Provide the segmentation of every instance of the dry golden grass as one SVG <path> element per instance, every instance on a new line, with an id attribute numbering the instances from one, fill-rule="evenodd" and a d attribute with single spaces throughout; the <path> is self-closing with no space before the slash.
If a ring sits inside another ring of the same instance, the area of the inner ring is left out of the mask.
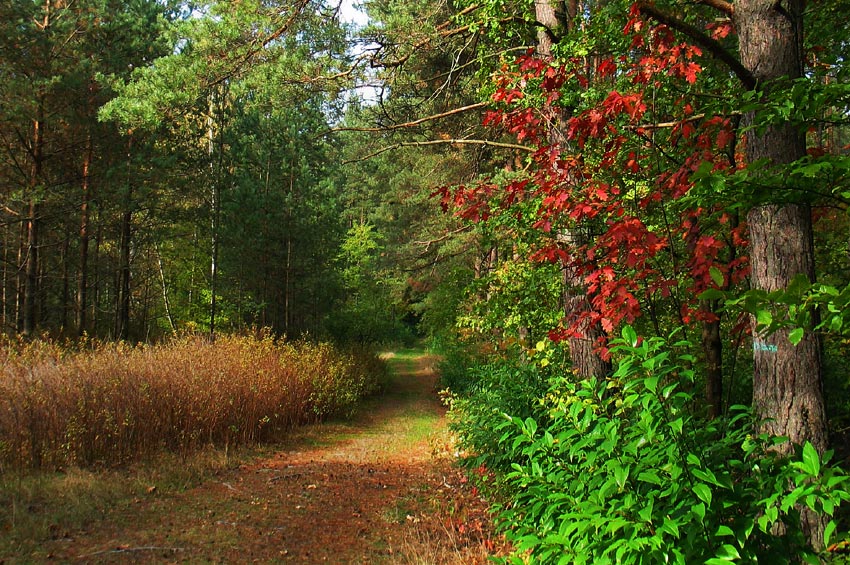
<path id="1" fill-rule="evenodd" d="M 110 467 L 130 463 L 164 450 L 184 454 L 209 445 L 227 448 L 275 439 L 292 426 L 351 411 L 360 398 L 374 391 L 385 368 L 370 352 L 343 350 L 325 343 L 284 342 L 265 337 L 222 336 L 213 344 L 200 337 L 186 337 L 164 345 L 131 347 L 123 344 L 84 344 L 71 348 L 47 342 L 3 342 L 0 350 L 0 471 L 35 468 Z"/>

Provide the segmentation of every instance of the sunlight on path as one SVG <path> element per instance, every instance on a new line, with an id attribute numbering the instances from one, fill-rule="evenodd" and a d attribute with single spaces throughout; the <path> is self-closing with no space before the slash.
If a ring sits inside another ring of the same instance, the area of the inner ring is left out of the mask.
<path id="1" fill-rule="evenodd" d="M 251 562 L 354 563 L 474 563 L 483 555 L 480 548 L 461 548 L 441 519 L 425 516 L 434 510 L 433 495 L 456 495 L 463 490 L 461 475 L 433 457 L 428 440 L 445 431 L 444 411 L 435 395 L 436 376 L 430 359 L 419 352 L 405 351 L 390 357 L 393 376 L 385 394 L 367 402 L 354 422 L 325 424 L 311 428 L 294 447 L 271 458 L 223 475 L 220 479 L 180 495 L 141 503 L 117 523 L 133 524 L 128 529 L 108 528 L 77 540 L 74 558 L 80 562 Z M 453 511 L 461 504 L 451 501 Z"/>

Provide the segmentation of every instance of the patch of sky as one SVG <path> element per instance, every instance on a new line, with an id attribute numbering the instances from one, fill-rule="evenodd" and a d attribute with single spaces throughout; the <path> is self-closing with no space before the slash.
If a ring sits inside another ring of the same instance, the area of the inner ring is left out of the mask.
<path id="1" fill-rule="evenodd" d="M 357 37 L 358 31 L 363 28 L 369 23 L 369 19 L 364 9 L 363 2 L 358 0 L 340 0 L 339 7 L 339 15 L 340 21 L 351 26 L 352 39 L 350 53 L 356 58 L 361 57 L 366 58 L 378 48 L 377 44 L 364 42 L 361 38 Z M 368 105 L 377 103 L 380 99 L 383 85 L 373 77 L 363 77 L 362 82 L 348 92 L 359 99 L 361 104 Z"/>

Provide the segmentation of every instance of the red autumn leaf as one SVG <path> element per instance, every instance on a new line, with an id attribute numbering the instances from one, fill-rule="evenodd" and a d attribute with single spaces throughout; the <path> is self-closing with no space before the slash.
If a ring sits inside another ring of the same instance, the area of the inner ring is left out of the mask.
<path id="1" fill-rule="evenodd" d="M 613 76 L 617 70 L 617 66 L 613 59 L 609 57 L 603 60 L 597 67 L 597 72 L 599 77 L 602 78 L 609 76 Z"/>
<path id="2" fill-rule="evenodd" d="M 695 83 L 697 79 L 697 74 L 701 71 L 701 67 L 696 63 L 692 62 L 687 64 L 684 73 L 684 77 L 687 82 L 691 84 Z"/>
<path id="3" fill-rule="evenodd" d="M 709 24 L 706 28 L 711 32 L 711 37 L 716 40 L 722 39 L 728 36 L 733 30 L 733 26 L 730 20 L 725 21 L 717 22 Z"/>

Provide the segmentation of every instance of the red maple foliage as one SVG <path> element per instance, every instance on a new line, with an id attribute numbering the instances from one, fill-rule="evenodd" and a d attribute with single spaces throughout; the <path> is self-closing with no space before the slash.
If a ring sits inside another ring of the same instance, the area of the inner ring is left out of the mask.
<path id="1" fill-rule="evenodd" d="M 676 291 L 680 320 L 685 323 L 716 318 L 696 297 L 708 288 L 725 288 L 740 282 L 748 274 L 745 228 L 740 221 L 732 222 L 719 203 L 692 196 L 695 175 L 699 170 L 721 175 L 735 172 L 736 162 L 728 154 L 737 139 L 730 118 L 698 116 L 685 88 L 664 114 L 645 93 L 671 83 L 694 85 L 702 72 L 699 47 L 677 41 L 673 31 L 661 24 L 648 24 L 634 8 L 624 32 L 632 36 L 631 46 L 641 56 L 603 59 L 590 71 L 584 59 L 558 61 L 528 52 L 500 71 L 492 99 L 496 108 L 486 113 L 484 123 L 536 147 L 527 175 L 502 186 L 487 180 L 471 186 L 444 187 L 438 191 L 445 209 L 453 208 L 460 217 L 477 222 L 511 210 L 518 202 L 536 202 L 533 225 L 543 236 L 532 257 L 540 261 L 559 262 L 580 277 L 592 308 L 575 314 L 549 336 L 556 340 L 572 336 L 583 323 L 598 323 L 607 332 L 642 315 L 649 297 L 667 298 Z M 582 109 L 562 105 L 566 93 L 586 90 L 594 81 L 621 85 Z M 730 32 L 729 26 L 713 26 L 711 30 L 718 38 Z M 581 233 L 582 237 L 561 237 L 566 233 Z M 663 124 L 658 121 L 662 115 L 670 117 Z"/>

